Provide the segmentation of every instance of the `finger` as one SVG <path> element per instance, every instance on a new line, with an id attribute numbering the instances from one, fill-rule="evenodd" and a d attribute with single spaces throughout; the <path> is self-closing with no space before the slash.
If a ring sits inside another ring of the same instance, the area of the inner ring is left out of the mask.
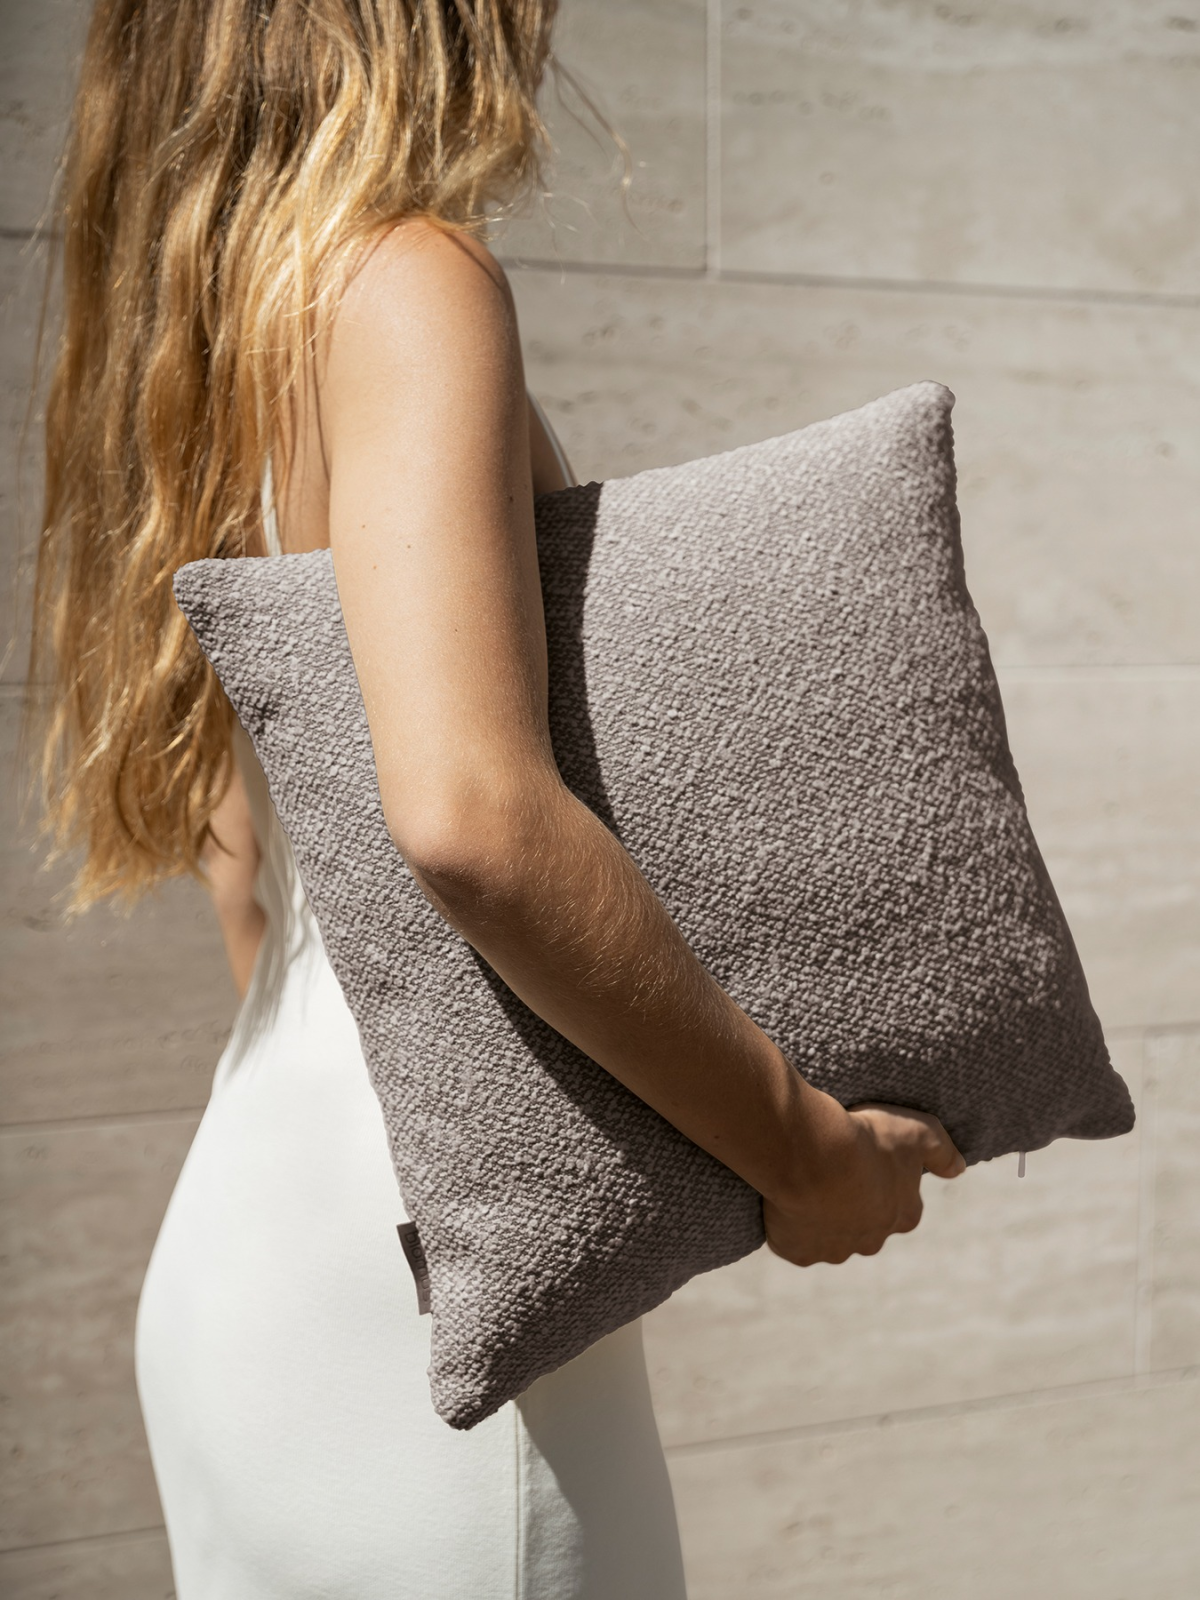
<path id="1" fill-rule="evenodd" d="M 773 1254 L 793 1265 L 803 1268 L 811 1267 L 823 1258 L 808 1248 L 782 1248 L 769 1237 L 766 1239 L 767 1247 Z"/>
<path id="2" fill-rule="evenodd" d="M 941 1122 L 932 1114 L 902 1107 L 880 1107 L 906 1120 L 910 1128 L 914 1151 L 920 1158 L 922 1169 L 945 1179 L 955 1178 L 966 1170 L 966 1163 Z"/>
<path id="3" fill-rule="evenodd" d="M 892 1122 L 893 1128 L 903 1128 L 905 1142 L 912 1141 L 910 1146 L 920 1158 L 923 1169 L 945 1179 L 955 1178 L 966 1170 L 966 1163 L 939 1120 L 931 1114 L 911 1108 L 883 1102 L 865 1102 L 847 1108 L 852 1112 L 884 1113 Z"/>
<path id="4" fill-rule="evenodd" d="M 906 1234 L 915 1230 L 921 1220 L 923 1213 L 923 1202 L 918 1198 L 916 1205 L 906 1211 L 897 1222 L 893 1230 L 896 1234 Z"/>
<path id="5" fill-rule="evenodd" d="M 966 1162 L 941 1123 L 935 1118 L 928 1116 L 921 1144 L 922 1161 L 924 1169 L 934 1175 L 948 1180 L 960 1176 L 966 1169 Z"/>

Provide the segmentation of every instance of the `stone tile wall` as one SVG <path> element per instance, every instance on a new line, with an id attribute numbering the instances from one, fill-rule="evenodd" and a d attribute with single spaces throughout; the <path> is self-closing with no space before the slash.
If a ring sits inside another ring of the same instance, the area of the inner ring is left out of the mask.
<path id="1" fill-rule="evenodd" d="M 647 1345 L 681 1516 L 693 1600 L 1009 1600 L 1192 1600 L 1200 1582 L 1200 733 L 1200 163 L 1200 11 L 1193 0 L 995 0 L 563 0 L 558 51 L 572 74 L 546 96 L 561 154 L 548 198 L 501 236 L 522 316 L 529 373 L 583 479 L 676 461 L 802 425 L 924 376 L 954 387 L 968 575 L 999 665 L 1017 765 L 1115 1053 L 1139 1103 L 1139 1129 L 1124 1141 L 1038 1152 L 1022 1182 L 1006 1161 L 929 1191 L 926 1221 L 876 1259 L 801 1274 L 765 1254 L 690 1285 L 649 1321 Z M 3 407 L 4 628 L 19 640 L 4 660 L 0 704 L 11 820 L 2 837 L 4 1391 L 0 1590 L 22 1600 L 64 1595 L 145 1600 L 171 1593 L 169 1568 L 133 1392 L 129 1336 L 139 1277 L 233 1008 L 207 908 L 187 885 L 126 920 L 100 913 L 67 930 L 11 806 L 22 670 L 15 463 L 38 292 L 33 230 L 43 208 L 82 16 L 78 0 L 12 0 L 0 10 L 0 403 Z M 618 148 L 590 126 L 581 90 L 627 141 L 632 184 L 622 196 Z M 25 472 L 26 515 L 36 519 L 36 429 Z"/>

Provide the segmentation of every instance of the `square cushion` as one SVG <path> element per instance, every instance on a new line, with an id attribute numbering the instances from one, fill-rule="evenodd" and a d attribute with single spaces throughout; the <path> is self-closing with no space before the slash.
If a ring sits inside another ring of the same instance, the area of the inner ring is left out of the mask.
<path id="1" fill-rule="evenodd" d="M 1116 1136 L 1133 1125 L 1128 1091 L 1111 1067 L 1075 949 L 1028 823 L 984 634 L 966 589 L 958 528 L 948 390 L 923 382 L 820 425 L 711 458 L 540 498 L 535 512 L 549 642 L 551 736 L 564 781 L 616 832 L 710 971 L 812 1082 L 847 1104 L 878 1099 L 937 1114 L 970 1163 L 1072 1137 Z M 177 572 L 174 590 L 259 756 L 332 963 L 354 1016 L 387 1128 L 399 1185 L 427 1263 L 433 1320 L 431 1384 L 435 1407 L 452 1426 L 468 1428 L 609 1331 L 660 1303 L 688 1278 L 752 1252 L 763 1240 L 760 1197 L 532 1013 L 425 900 L 389 837 L 329 552 L 194 563 Z"/>

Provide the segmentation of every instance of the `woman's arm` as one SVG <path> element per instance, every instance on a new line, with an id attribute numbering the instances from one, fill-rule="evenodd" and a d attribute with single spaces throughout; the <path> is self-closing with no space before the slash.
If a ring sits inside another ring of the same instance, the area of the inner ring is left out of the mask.
<path id="1" fill-rule="evenodd" d="M 249 803 L 239 769 L 234 762 L 230 786 L 212 817 L 212 833 L 201 855 L 226 950 L 228 961 L 239 997 L 245 996 L 265 927 L 265 913 L 253 895 L 261 854 L 252 821 Z"/>
<path id="2" fill-rule="evenodd" d="M 527 406 L 515 315 L 504 274 L 483 247 L 419 222 L 390 233 L 359 269 L 334 325 L 322 377 L 322 408 L 330 467 L 330 534 L 341 601 L 372 735 L 384 811 L 393 837 L 425 894 L 529 1006 L 698 1143 L 764 1194 L 772 1245 L 795 1261 L 834 1260 L 879 1248 L 888 1233 L 916 1225 L 922 1168 L 950 1175 L 962 1164 L 940 1125 L 917 1114 L 849 1113 L 807 1083 L 704 969 L 620 843 L 563 785 L 548 735 L 546 649 L 534 531 Z"/>

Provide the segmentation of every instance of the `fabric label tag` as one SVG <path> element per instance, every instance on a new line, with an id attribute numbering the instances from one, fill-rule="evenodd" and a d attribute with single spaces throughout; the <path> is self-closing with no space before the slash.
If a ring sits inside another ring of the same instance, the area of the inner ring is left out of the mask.
<path id="1" fill-rule="evenodd" d="M 429 1273 L 425 1253 L 415 1224 L 410 1220 L 397 1225 L 398 1235 L 415 1282 L 419 1316 L 431 1312 Z"/>

